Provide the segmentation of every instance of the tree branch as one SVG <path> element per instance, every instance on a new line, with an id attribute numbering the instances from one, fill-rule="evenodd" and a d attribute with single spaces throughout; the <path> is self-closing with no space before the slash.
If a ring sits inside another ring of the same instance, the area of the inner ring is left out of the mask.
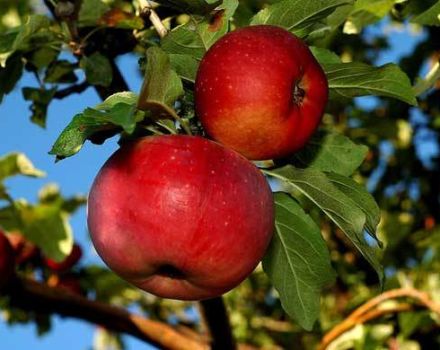
<path id="1" fill-rule="evenodd" d="M 125 310 L 117 307 L 111 306 L 101 302 L 90 300 L 86 298 L 55 287 L 50 287 L 44 284 L 31 280 L 23 278 L 18 278 L 10 285 L 9 294 L 11 306 L 17 307 L 29 311 L 34 311 L 46 313 L 56 313 L 60 315 L 88 321 L 92 323 L 102 325 L 113 331 L 129 334 L 141 340 L 148 342 L 165 349 L 182 350 L 204 350 L 209 348 L 207 344 L 202 343 L 191 338 L 183 335 L 170 326 L 163 323 L 147 319 L 139 315 L 132 314 Z"/>
<path id="2" fill-rule="evenodd" d="M 62 99 L 69 96 L 74 93 L 78 93 L 78 94 L 83 92 L 91 85 L 86 81 L 83 82 L 78 84 L 75 84 L 63 89 L 57 90 L 54 96 L 54 98 L 58 99 Z"/>
<path id="3" fill-rule="evenodd" d="M 211 338 L 211 350 L 236 350 L 236 344 L 233 337 L 226 307 L 221 296 L 213 299 L 204 300 L 200 302 L 200 307 L 202 316 L 208 328 Z"/>
<path id="4" fill-rule="evenodd" d="M 380 304 L 385 301 L 392 299 L 404 297 L 408 297 L 413 299 L 423 306 L 440 315 L 440 303 L 437 303 L 432 300 L 427 293 L 411 288 L 401 288 L 399 289 L 389 290 L 366 302 L 355 310 L 344 320 L 332 329 L 323 337 L 317 350 L 325 350 L 328 346 L 332 342 L 344 333 L 356 325 L 361 324 L 390 313 L 397 313 L 412 310 L 413 308 L 410 304 L 404 303 L 399 304 L 390 308 L 380 308 Z"/>

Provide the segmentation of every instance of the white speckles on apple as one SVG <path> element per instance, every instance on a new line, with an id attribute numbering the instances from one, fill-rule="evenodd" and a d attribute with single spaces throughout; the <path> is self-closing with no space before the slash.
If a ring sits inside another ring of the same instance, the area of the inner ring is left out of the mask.
<path id="1" fill-rule="evenodd" d="M 210 172 L 213 176 L 215 174 L 215 170 L 211 170 Z"/>
<path id="2" fill-rule="evenodd" d="M 171 160 L 175 160 L 177 158 L 175 156 L 171 156 L 170 159 Z"/>
<path id="3" fill-rule="evenodd" d="M 229 222 L 227 221 L 226 222 L 225 220 L 224 225 L 226 228 L 229 224 Z"/>

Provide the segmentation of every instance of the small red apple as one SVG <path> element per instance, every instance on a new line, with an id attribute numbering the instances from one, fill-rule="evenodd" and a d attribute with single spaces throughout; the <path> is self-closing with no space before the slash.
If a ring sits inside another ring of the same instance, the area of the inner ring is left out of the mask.
<path id="1" fill-rule="evenodd" d="M 15 267 L 15 263 L 14 252 L 4 232 L 0 230 L 0 291 L 8 284 L 14 273 Z"/>
<path id="2" fill-rule="evenodd" d="M 51 259 L 47 258 L 44 259 L 44 261 L 45 265 L 53 271 L 59 272 L 60 273 L 65 272 L 69 270 L 79 261 L 82 256 L 82 251 L 81 247 L 77 244 L 75 243 L 72 248 L 72 250 L 70 254 L 62 261 L 61 262 L 57 262 Z"/>
<path id="3" fill-rule="evenodd" d="M 237 153 L 209 140 L 199 137 L 173 135 L 148 137 L 122 146 L 105 164 L 96 177 L 89 196 L 88 207 L 88 225 L 93 243 L 98 253 L 113 271 L 136 286 L 157 296 L 185 300 L 198 300 L 218 296 L 235 287 L 252 272 L 264 254 L 272 235 L 274 220 L 273 198 L 266 179 L 254 165 Z"/>
<path id="4" fill-rule="evenodd" d="M 327 103 L 328 89 L 326 77 L 322 69 L 306 45 L 298 38 L 284 29 L 268 25 L 259 25 L 242 28 L 229 33 L 216 42 L 205 54 L 198 69 L 195 86 L 195 103 L 196 111 L 207 133 L 216 140 L 249 158 L 259 160 L 284 157 L 303 147 L 318 126 Z"/>
<path id="5" fill-rule="evenodd" d="M 17 232 L 12 232 L 7 234 L 7 237 L 13 249 L 15 257 L 15 261 L 17 265 L 21 265 L 27 263 L 36 258 L 39 254 L 39 250 L 37 246 L 25 238 L 21 233 Z"/>

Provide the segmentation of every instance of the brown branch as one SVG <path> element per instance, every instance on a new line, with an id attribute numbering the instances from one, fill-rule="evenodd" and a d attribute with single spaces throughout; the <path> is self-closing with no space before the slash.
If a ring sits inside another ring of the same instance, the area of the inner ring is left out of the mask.
<path id="1" fill-rule="evenodd" d="M 319 346 L 318 345 L 318 350 L 325 350 L 331 342 L 356 325 L 361 324 L 390 313 L 397 313 L 412 310 L 412 305 L 404 303 L 388 308 L 380 308 L 380 304 L 385 301 L 392 299 L 404 297 L 408 297 L 416 300 L 419 304 L 440 315 L 440 304 L 433 301 L 427 293 L 411 288 L 402 288 L 387 291 L 368 301 L 355 310 L 344 320 L 332 329 L 323 337 Z"/>
<path id="2" fill-rule="evenodd" d="M 213 299 L 204 300 L 200 302 L 200 308 L 203 319 L 205 322 L 210 334 L 211 340 L 211 350 L 234 350 L 237 348 L 232 332 L 226 307 L 221 296 Z"/>
<path id="3" fill-rule="evenodd" d="M 137 338 L 165 349 L 186 350 L 204 350 L 209 348 L 207 344 L 202 343 L 191 338 L 183 335 L 170 326 L 160 322 L 147 319 L 139 315 L 132 314 L 125 310 L 117 307 L 111 306 L 101 302 L 90 300 L 82 296 L 77 295 L 56 287 L 50 287 L 46 285 L 32 280 L 21 278 L 17 278 L 11 285 L 9 289 L 9 294 L 11 306 L 20 308 L 29 311 L 33 311 L 45 313 L 56 313 L 62 316 L 72 317 L 88 321 L 92 323 L 101 325 L 113 331 L 129 334 Z"/>

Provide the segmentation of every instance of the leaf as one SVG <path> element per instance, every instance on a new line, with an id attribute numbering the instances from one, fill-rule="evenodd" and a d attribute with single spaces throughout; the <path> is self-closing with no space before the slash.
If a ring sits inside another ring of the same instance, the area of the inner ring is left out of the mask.
<path id="1" fill-rule="evenodd" d="M 24 87 L 22 91 L 24 99 L 32 102 L 30 109 L 32 113 L 31 117 L 31 121 L 36 124 L 45 129 L 46 124 L 47 112 L 48 107 L 54 96 L 57 88 L 47 90 L 42 88 L 36 88 Z"/>
<path id="2" fill-rule="evenodd" d="M 341 63 L 341 60 L 339 56 L 335 53 L 327 49 L 311 46 L 309 48 L 314 56 L 318 61 L 321 65 L 335 63 Z"/>
<path id="3" fill-rule="evenodd" d="M 339 7 L 353 3 L 349 0 L 317 0 L 313 1 L 291 0 L 283 0 L 265 8 L 256 14 L 251 21 L 251 25 L 265 24 L 276 25 L 284 28 L 301 38 L 305 37 L 319 27 L 325 26 L 324 20 Z"/>
<path id="4" fill-rule="evenodd" d="M 130 13 L 122 10 L 118 8 L 114 8 L 106 12 L 105 12 L 98 22 L 99 25 L 103 25 L 108 27 L 112 27 L 126 29 L 141 29 L 144 27 L 144 23 L 141 18 Z"/>
<path id="5" fill-rule="evenodd" d="M 440 78 L 440 62 L 435 62 L 432 66 L 429 72 L 428 72 L 424 78 L 418 78 L 414 87 L 413 86 L 413 90 L 416 96 L 420 96 L 436 84 L 437 80 L 439 80 Z"/>
<path id="6" fill-rule="evenodd" d="M 237 0 L 227 0 L 220 6 L 223 10 L 217 12 L 213 15 L 200 21 L 193 20 L 187 23 L 177 27 L 170 32 L 161 40 L 161 48 L 166 52 L 172 54 L 187 55 L 192 57 L 197 60 L 201 60 L 206 51 L 219 39 L 228 32 L 229 26 L 229 19 L 235 11 L 238 5 Z"/>
<path id="7" fill-rule="evenodd" d="M 28 239 L 42 249 L 44 255 L 57 261 L 63 260 L 71 251 L 73 244 L 73 237 L 72 230 L 68 221 L 68 214 L 62 210 L 58 205 L 49 205 L 45 204 L 31 205 L 23 200 L 13 202 L 13 206 L 2 208 L 0 210 L 0 224 L 8 231 L 18 231 Z"/>
<path id="8" fill-rule="evenodd" d="M 4 96 L 12 91 L 17 83 L 20 79 L 22 75 L 24 66 L 23 64 L 21 55 L 17 54 L 8 57 L 5 64 L 5 67 L 0 67 L 0 104 L 2 101 Z"/>
<path id="9" fill-rule="evenodd" d="M 394 0 L 359 0 L 354 3 L 354 6 L 344 27 L 344 33 L 351 34 L 357 34 L 367 25 L 372 24 L 380 20 L 387 15 L 394 5 L 396 1 Z"/>
<path id="10" fill-rule="evenodd" d="M 412 17 L 411 22 L 417 23 L 423 25 L 427 25 L 440 26 L 440 1 L 437 1 L 435 4 L 425 11 L 419 14 L 413 18 Z"/>
<path id="11" fill-rule="evenodd" d="M 22 153 L 12 153 L 0 158 L 0 181 L 4 180 L 5 178 L 17 175 L 23 175 L 33 177 L 44 177 L 46 174 L 42 171 L 34 167 L 31 161 Z"/>
<path id="12" fill-rule="evenodd" d="M 327 176 L 330 181 L 353 202 L 353 204 L 363 211 L 366 218 L 365 229 L 368 234 L 377 241 L 380 247 L 382 247 L 382 243 L 378 239 L 376 232 L 381 216 L 380 209 L 371 194 L 366 191 L 365 187 L 359 184 L 350 178 L 334 173 L 328 173 Z"/>
<path id="13" fill-rule="evenodd" d="M 298 203 L 289 196 L 283 193 L 275 193 L 275 200 L 276 215 L 275 222 L 275 233 L 268 250 L 263 260 L 263 269 L 268 275 L 275 288 L 279 293 L 284 310 L 302 326 L 307 330 L 311 330 L 319 315 L 320 309 L 320 293 L 322 288 L 334 281 L 335 274 L 331 266 L 329 253 L 318 226 L 303 210 Z"/>
<path id="14" fill-rule="evenodd" d="M 305 148 L 294 154 L 293 158 L 299 166 L 323 171 L 332 172 L 347 176 L 352 174 L 358 168 L 365 158 L 368 151 L 367 147 L 363 145 L 356 145 L 348 138 L 340 134 L 325 132 L 321 132 L 311 138 Z"/>
<path id="15" fill-rule="evenodd" d="M 89 26 L 96 26 L 101 18 L 106 12 L 110 10 L 110 7 L 104 3 L 100 0 L 82 0 L 80 10 L 78 16 L 78 23 L 80 27 Z"/>
<path id="16" fill-rule="evenodd" d="M 37 36 L 42 29 L 48 29 L 50 25 L 50 21 L 48 17 L 43 15 L 30 15 L 27 20 L 20 28 L 16 36 L 11 49 L 12 51 L 23 50 L 27 50 L 31 47 L 34 48 L 34 43 L 31 43 L 31 38 Z"/>
<path id="17" fill-rule="evenodd" d="M 87 108 L 81 113 L 76 115 L 66 128 L 62 132 L 56 141 L 49 153 L 57 156 L 58 159 L 71 156 L 78 152 L 82 147 L 85 141 L 98 132 L 113 130 L 117 131 L 121 128 L 126 132 L 130 134 L 134 131 L 136 124 L 138 115 L 136 112 L 136 107 L 135 102 L 137 98 L 135 94 L 128 92 L 123 92 L 112 95 L 102 103 L 93 108 Z"/>
<path id="18" fill-rule="evenodd" d="M 83 56 L 80 62 L 80 67 L 84 70 L 86 77 L 87 81 L 92 85 L 100 85 L 106 87 L 110 85 L 112 81 L 113 77 L 113 73 L 111 65 L 107 57 L 95 51 L 91 56 Z"/>
<path id="19" fill-rule="evenodd" d="M 143 86 L 142 86 L 138 104 L 138 107 L 143 110 L 147 110 L 151 111 L 154 117 L 159 117 L 162 115 L 169 115 L 174 116 L 175 112 L 173 108 L 174 103 L 179 96 L 183 94 L 183 87 L 180 79 L 176 72 L 171 69 L 169 56 L 164 51 L 157 47 L 150 47 L 147 51 L 147 63 Z"/>
<path id="20" fill-rule="evenodd" d="M 182 12 L 194 14 L 206 14 L 210 12 L 223 2 L 220 0 L 157 0 L 156 2 L 162 5 L 173 8 Z"/>
<path id="21" fill-rule="evenodd" d="M 377 248 L 372 246 L 368 243 L 364 234 L 364 228 L 367 224 L 367 217 L 361 208 L 355 203 L 329 179 L 325 173 L 311 169 L 298 169 L 288 165 L 271 171 L 266 170 L 265 173 L 278 179 L 295 189 L 301 192 L 320 208 L 346 235 L 376 271 L 381 283 L 383 282 L 383 268 L 379 261 L 379 256 Z"/>
<path id="22" fill-rule="evenodd" d="M 44 82 L 49 83 L 60 83 L 58 84 L 67 83 L 75 83 L 78 79 L 74 71 L 76 69 L 76 65 L 66 60 L 58 60 L 51 63 L 47 69 L 45 75 Z"/>
<path id="23" fill-rule="evenodd" d="M 332 63 L 328 64 L 320 62 L 327 76 L 330 92 L 330 98 L 335 98 L 339 97 L 350 98 L 358 96 L 372 95 L 396 98 L 411 105 L 417 106 L 417 102 L 411 85 L 408 77 L 396 64 L 389 64 L 379 67 L 374 67 L 360 62 L 342 63 Z"/>
<path id="24" fill-rule="evenodd" d="M 195 80 L 199 63 L 196 59 L 189 55 L 177 54 L 170 54 L 169 57 L 171 66 L 176 72 L 180 77 L 180 78 L 190 82 L 195 83 Z"/>

